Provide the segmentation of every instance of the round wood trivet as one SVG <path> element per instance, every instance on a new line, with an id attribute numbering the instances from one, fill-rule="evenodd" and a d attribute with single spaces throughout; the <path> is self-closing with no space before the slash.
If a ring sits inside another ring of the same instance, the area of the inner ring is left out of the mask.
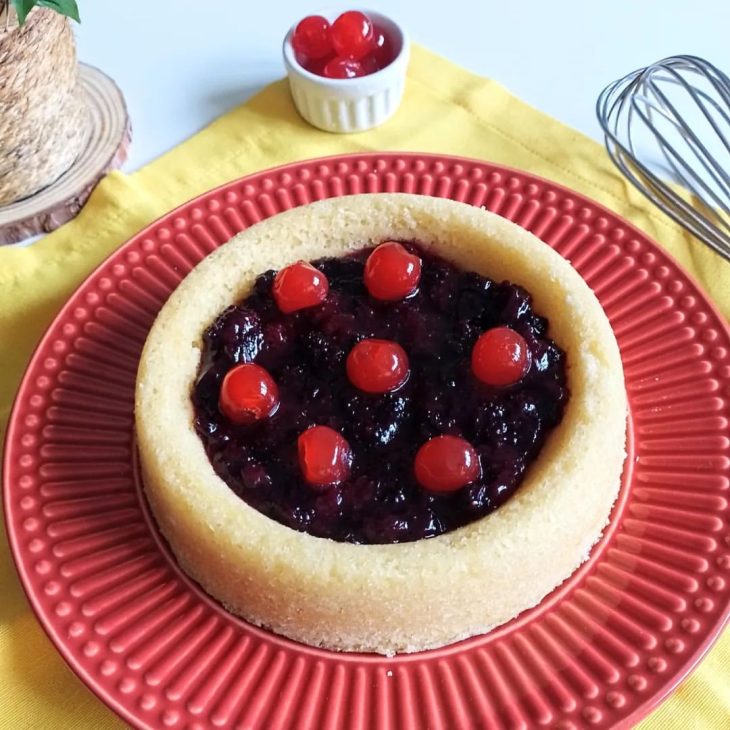
<path id="1" fill-rule="evenodd" d="M 131 140 L 131 127 L 123 95 L 112 79 L 96 68 L 85 64 L 79 64 L 79 79 L 86 93 L 90 118 L 90 130 L 86 145 L 71 167 L 55 182 L 33 195 L 0 208 L 0 244 L 16 243 L 32 235 L 52 231 L 75 216 L 84 204 L 98 182 L 108 171 L 120 167 L 126 159 L 128 147 Z"/>

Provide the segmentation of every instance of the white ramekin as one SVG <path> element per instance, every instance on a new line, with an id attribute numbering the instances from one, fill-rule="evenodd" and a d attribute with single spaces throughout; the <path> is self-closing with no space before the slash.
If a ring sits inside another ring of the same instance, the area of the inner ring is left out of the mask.
<path id="1" fill-rule="evenodd" d="M 283 44 L 283 55 L 294 103 L 301 116 L 312 125 L 327 132 L 346 133 L 363 131 L 382 124 L 395 113 L 402 99 L 409 56 L 410 42 L 407 34 L 401 25 L 377 11 L 363 10 L 373 22 L 384 30 L 397 51 L 394 60 L 383 69 L 367 76 L 350 79 L 332 79 L 319 76 L 308 71 L 297 62 L 291 43 L 295 25 L 288 31 Z M 331 23 L 338 16 L 339 12 L 321 12 Z"/>

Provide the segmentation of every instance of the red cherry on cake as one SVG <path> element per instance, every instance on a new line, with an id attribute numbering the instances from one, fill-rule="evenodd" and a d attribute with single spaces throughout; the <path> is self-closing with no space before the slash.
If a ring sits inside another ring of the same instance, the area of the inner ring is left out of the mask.
<path id="1" fill-rule="evenodd" d="M 456 491 L 479 478 L 481 471 L 477 453 L 468 441 L 458 437 L 449 435 L 443 435 L 432 438 L 421 446 L 416 455 L 414 465 L 415 476 L 420 486 L 429 491 L 440 493 Z"/>
<path id="2" fill-rule="evenodd" d="M 290 313 L 302 309 L 318 305 L 324 301 L 329 291 L 329 284 L 325 275 L 310 264 L 303 261 L 299 261 L 279 271 L 274 278 L 272 293 L 278 307 L 283 313 Z"/>
<path id="3" fill-rule="evenodd" d="M 234 423 L 241 425 L 249 424 L 271 416 L 279 408 L 279 394 L 277 385 L 269 373 L 262 367 L 254 363 L 236 365 L 227 372 L 222 382 L 219 399 L 219 406 L 224 415 Z"/>
<path id="4" fill-rule="evenodd" d="M 472 351 L 471 365 L 474 375 L 485 384 L 493 386 L 507 386 L 515 383 L 522 379 L 529 369 L 531 362 L 530 352 L 524 338 L 516 331 L 508 327 L 496 327 L 485 332 L 479 337 Z"/>
<path id="5" fill-rule="evenodd" d="M 304 18 L 297 24 L 291 41 L 294 51 L 306 59 L 320 59 L 332 53 L 333 49 L 330 24 L 324 16 L 312 15 Z"/>
<path id="6" fill-rule="evenodd" d="M 361 341 L 354 346 L 348 355 L 346 363 L 346 369 L 349 381 L 357 388 L 368 393 L 384 393 L 397 389 L 405 382 L 409 374 L 409 363 L 407 354 L 399 344 L 390 340 L 376 339 L 367 339 Z"/>
<path id="7" fill-rule="evenodd" d="M 419 285 L 422 265 L 421 260 L 417 255 L 411 253 L 400 243 L 393 241 L 388 241 L 379 245 L 369 256 L 366 262 L 364 273 L 364 282 L 371 296 L 377 299 L 391 301 L 402 299 L 414 294 Z"/>
<path id="8" fill-rule="evenodd" d="M 304 479 L 311 485 L 320 487 L 342 482 L 348 478 L 352 461 L 352 452 L 347 440 L 337 431 L 326 426 L 317 425 L 309 428 L 298 436 L 297 444 L 299 465 Z"/>
<path id="9" fill-rule="evenodd" d="M 374 36 L 373 25 L 368 16 L 359 11 L 347 11 L 339 16 L 332 25 L 331 30 L 332 44 L 337 55 L 357 60 L 367 55 L 374 47 Z"/>

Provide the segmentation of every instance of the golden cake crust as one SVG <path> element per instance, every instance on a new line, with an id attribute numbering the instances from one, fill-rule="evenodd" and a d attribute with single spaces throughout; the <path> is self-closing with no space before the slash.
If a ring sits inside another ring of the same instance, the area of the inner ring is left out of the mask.
<path id="1" fill-rule="evenodd" d="M 487 631 L 532 606 L 565 580 L 585 559 L 604 528 L 618 491 L 625 452 L 626 398 L 618 346 L 606 316 L 590 288 L 564 259 L 536 237 L 497 215 L 454 201 L 402 194 L 372 194 L 322 201 L 288 211 L 251 227 L 204 259 L 183 281 L 160 312 L 142 353 L 136 389 L 136 430 L 146 492 L 157 522 L 184 570 L 229 609 L 254 623 L 308 644 L 338 650 L 391 654 L 432 648 Z M 226 306 L 245 297 L 259 273 L 298 261 L 338 255 L 391 238 L 419 241 L 461 267 L 524 286 L 533 296 L 535 310 L 550 319 L 550 336 L 567 352 L 569 398 L 562 423 L 552 432 L 515 495 L 499 509 L 470 524 L 434 538 L 393 545 L 355 545 L 312 536 L 280 525 L 243 502 L 215 473 L 194 428 L 190 393 L 200 362 L 203 332 Z"/>

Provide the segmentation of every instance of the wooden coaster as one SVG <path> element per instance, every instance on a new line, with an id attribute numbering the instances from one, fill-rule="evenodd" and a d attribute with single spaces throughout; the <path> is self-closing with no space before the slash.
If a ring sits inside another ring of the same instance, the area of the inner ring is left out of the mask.
<path id="1" fill-rule="evenodd" d="M 80 63 L 79 74 L 81 83 L 87 92 L 90 117 L 90 133 L 84 149 L 68 171 L 52 184 L 32 196 L 5 206 L 0 206 L 0 244 L 16 243 L 28 237 L 53 230 L 77 215 L 98 182 L 108 171 L 120 167 L 126 159 L 131 137 L 131 126 L 123 95 L 112 79 L 95 67 Z"/>

